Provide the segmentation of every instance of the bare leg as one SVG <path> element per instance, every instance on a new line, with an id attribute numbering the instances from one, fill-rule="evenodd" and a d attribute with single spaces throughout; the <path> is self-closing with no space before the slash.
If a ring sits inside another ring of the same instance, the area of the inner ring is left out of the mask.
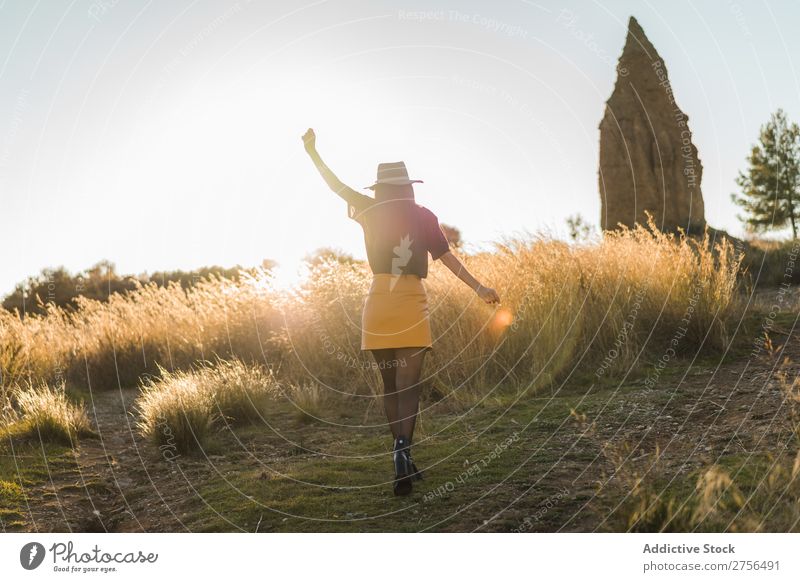
<path id="1" fill-rule="evenodd" d="M 399 429 L 397 434 L 406 437 L 411 444 L 418 412 L 421 387 L 420 382 L 422 367 L 426 350 L 422 348 L 414 348 L 399 348 L 395 350 L 395 357 L 397 361 L 395 380 L 398 402 L 398 419 Z"/>
<path id="2" fill-rule="evenodd" d="M 396 389 L 396 375 L 397 363 L 394 349 L 387 349 L 372 350 L 372 353 L 381 374 L 384 388 L 383 393 L 383 401 L 384 409 L 393 438 L 397 438 L 399 433 L 398 410 L 398 397 Z"/>

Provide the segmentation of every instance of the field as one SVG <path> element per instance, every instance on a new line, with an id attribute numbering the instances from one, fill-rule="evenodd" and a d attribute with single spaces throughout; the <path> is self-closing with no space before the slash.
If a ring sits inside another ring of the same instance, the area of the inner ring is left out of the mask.
<path id="1" fill-rule="evenodd" d="M 2 373 L 2 436 L 0 456 L 0 525 L 8 531 L 798 531 L 798 431 L 800 391 L 795 379 L 800 349 L 796 338 L 797 296 L 789 286 L 753 291 L 736 252 L 726 241 L 696 241 L 639 228 L 579 244 L 540 238 L 507 241 L 492 252 L 464 258 L 471 270 L 497 289 L 504 301 L 499 308 L 488 307 L 435 263 L 427 282 L 436 346 L 425 367 L 422 411 L 415 440 L 415 459 L 426 475 L 410 498 L 396 499 L 391 493 L 390 437 L 381 412 L 379 374 L 359 348 L 360 310 L 370 277 L 362 263 L 325 262 L 296 290 L 277 289 L 267 272 L 251 269 L 235 281 L 211 277 L 190 288 L 145 286 L 102 302 L 84 299 L 73 312 L 49 307 L 43 315 L 0 314 L 0 369 Z"/>

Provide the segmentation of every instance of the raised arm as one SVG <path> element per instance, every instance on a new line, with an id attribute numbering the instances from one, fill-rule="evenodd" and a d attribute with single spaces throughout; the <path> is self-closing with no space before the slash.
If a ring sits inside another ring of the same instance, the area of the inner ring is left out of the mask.
<path id="1" fill-rule="evenodd" d="M 487 303 L 500 303 L 500 297 L 494 289 L 482 285 L 466 268 L 456 256 L 447 250 L 439 259 L 445 266 L 467 285 L 477 293 L 479 297 Z"/>
<path id="2" fill-rule="evenodd" d="M 354 200 L 364 196 L 341 182 L 322 160 L 316 149 L 315 141 L 316 137 L 313 129 L 309 129 L 302 137 L 305 149 L 322 177 L 331 190 L 332 190 L 347 202 L 352 204 Z"/>

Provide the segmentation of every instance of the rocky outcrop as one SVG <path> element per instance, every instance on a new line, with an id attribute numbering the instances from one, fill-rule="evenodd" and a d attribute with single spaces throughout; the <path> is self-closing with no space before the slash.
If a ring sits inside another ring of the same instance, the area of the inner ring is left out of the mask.
<path id="1" fill-rule="evenodd" d="M 601 227 L 605 230 L 615 229 L 619 223 L 628 226 L 646 223 L 645 211 L 651 212 L 660 230 L 675 231 L 680 227 L 691 233 L 701 232 L 705 225 L 704 208 L 701 190 L 702 166 L 688 126 L 688 118 L 676 104 L 665 64 L 635 18 L 630 17 L 626 42 L 617 69 L 618 76 L 613 93 L 607 102 L 605 114 L 600 124 L 600 155 L 599 184 L 602 202 Z"/>

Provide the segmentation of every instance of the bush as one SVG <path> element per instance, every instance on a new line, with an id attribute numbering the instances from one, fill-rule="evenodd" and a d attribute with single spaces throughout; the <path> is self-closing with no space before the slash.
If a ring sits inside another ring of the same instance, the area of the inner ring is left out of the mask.
<path id="1" fill-rule="evenodd" d="M 776 287 L 780 285 L 795 285 L 800 284 L 800 269 L 795 264 L 800 254 L 800 241 L 771 242 L 753 240 L 747 246 L 743 263 L 744 279 L 750 285 L 757 288 L 763 288 Z"/>
<path id="2" fill-rule="evenodd" d="M 11 394 L 12 405 L 6 408 L 4 416 L 5 433 L 20 437 L 36 437 L 45 442 L 54 442 L 63 444 L 74 445 L 79 437 L 93 434 L 83 403 L 76 404 L 68 400 L 63 382 L 54 387 L 44 384 L 15 389 Z"/>
<path id="3" fill-rule="evenodd" d="M 150 438 L 162 449 L 172 447 L 179 452 L 189 452 L 203 447 L 213 429 L 229 424 L 242 424 L 261 420 L 265 402 L 277 392 L 276 383 L 272 375 L 259 367 L 249 366 L 238 360 L 225 361 L 219 360 L 213 365 L 206 363 L 186 372 L 171 372 L 161 369 L 159 378 L 144 380 L 141 394 L 135 403 L 140 415 L 138 426 L 142 434 Z"/>

